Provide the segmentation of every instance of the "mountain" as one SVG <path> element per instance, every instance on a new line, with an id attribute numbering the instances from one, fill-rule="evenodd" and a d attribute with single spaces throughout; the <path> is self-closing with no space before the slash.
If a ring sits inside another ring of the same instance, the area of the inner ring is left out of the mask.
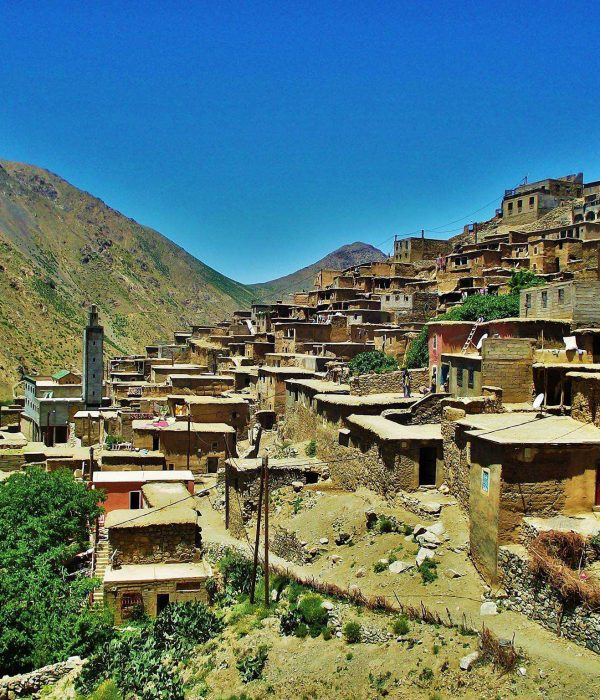
<path id="1" fill-rule="evenodd" d="M 172 338 L 172 331 L 192 323 L 221 320 L 237 308 L 249 308 L 253 294 L 251 290 L 212 269 L 157 232 L 122 215 L 97 198 L 76 188 L 61 178 L 43 169 L 29 165 L 0 161 L 0 398 L 10 396 L 9 385 L 17 379 L 17 366 L 20 362 L 28 371 L 50 372 L 62 367 L 80 367 L 82 329 L 86 321 L 88 304 L 97 303 L 106 334 L 106 352 L 113 355 L 141 351 L 146 344 Z"/>
<path id="2" fill-rule="evenodd" d="M 261 300 L 273 301 L 305 289 L 312 289 L 315 276 L 320 269 L 337 269 L 342 270 L 353 266 L 386 259 L 387 257 L 383 252 L 369 244 L 358 242 L 342 246 L 318 261 L 291 274 L 267 282 L 250 285 Z"/>

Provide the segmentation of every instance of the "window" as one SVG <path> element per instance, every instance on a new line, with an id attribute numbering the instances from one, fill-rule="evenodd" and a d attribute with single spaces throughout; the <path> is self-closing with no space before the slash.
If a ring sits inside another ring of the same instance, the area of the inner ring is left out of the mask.
<path id="1" fill-rule="evenodd" d="M 529 207 L 531 210 L 534 206 L 535 199 L 533 196 L 529 198 Z"/>
<path id="2" fill-rule="evenodd" d="M 468 371 L 468 388 L 474 388 L 474 375 L 475 373 L 473 368 L 469 368 Z"/>
<path id="3" fill-rule="evenodd" d="M 520 212 L 522 209 L 523 204 L 522 200 L 518 200 L 517 203 L 517 207 Z"/>
<path id="4" fill-rule="evenodd" d="M 547 308 L 548 296 L 548 295 L 547 291 L 542 291 L 541 294 L 541 302 L 542 308 Z"/>
<path id="5" fill-rule="evenodd" d="M 562 288 L 558 290 L 558 304 L 562 305 L 563 303 L 564 305 L 565 297 L 565 292 L 564 288 Z"/>
<path id="6" fill-rule="evenodd" d="M 534 248 L 534 255 L 537 255 L 538 253 L 538 248 L 536 245 Z"/>
<path id="7" fill-rule="evenodd" d="M 490 477 L 490 472 L 489 468 L 483 468 L 481 475 L 481 489 L 483 493 L 489 493 Z"/>
<path id="8" fill-rule="evenodd" d="M 141 491 L 131 491 L 129 494 L 129 509 L 141 509 Z"/>
<path id="9" fill-rule="evenodd" d="M 437 350 L 437 335 L 434 334 L 432 338 L 432 346 L 434 350 Z"/>
<path id="10" fill-rule="evenodd" d="M 457 386 L 459 387 L 463 387 L 463 368 L 462 367 L 458 368 L 457 368 L 456 372 Z"/>
<path id="11" fill-rule="evenodd" d="M 510 216 L 513 212 L 513 204 L 514 203 L 510 202 L 508 204 L 508 212 Z"/>
<path id="12" fill-rule="evenodd" d="M 526 293 L 525 298 L 525 307 L 526 309 L 530 309 L 531 307 L 531 302 L 532 298 L 531 293 Z"/>

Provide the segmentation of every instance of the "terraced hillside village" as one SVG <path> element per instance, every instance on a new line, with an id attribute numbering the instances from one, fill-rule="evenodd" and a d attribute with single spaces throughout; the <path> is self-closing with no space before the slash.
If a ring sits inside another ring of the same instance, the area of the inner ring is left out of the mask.
<path id="1" fill-rule="evenodd" d="M 19 359 L 23 376 L 0 407 L 0 700 L 20 698 L 91 700 L 414 699 L 594 698 L 600 676 L 600 215 L 600 181 L 585 181 L 581 173 L 524 184 L 503 193 L 501 206 L 490 221 L 473 222 L 452 240 L 398 234 L 391 256 L 347 264 L 343 255 L 316 270 L 311 287 L 298 289 L 286 298 L 252 300 L 253 291 L 217 274 L 161 238 L 41 170 L 5 164 L 2 218 L 7 260 L 0 275 L 8 293 L 0 301 L 7 363 Z M 149 308 L 160 326 L 155 338 L 142 312 Z"/>

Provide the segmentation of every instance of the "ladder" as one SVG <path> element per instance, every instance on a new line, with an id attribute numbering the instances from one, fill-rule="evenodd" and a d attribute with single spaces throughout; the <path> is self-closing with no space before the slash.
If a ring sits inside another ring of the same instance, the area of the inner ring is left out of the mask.
<path id="1" fill-rule="evenodd" d="M 479 324 L 483 322 L 483 318 L 479 318 L 475 323 L 470 332 L 464 344 L 462 349 L 461 354 L 464 355 L 470 346 Z"/>

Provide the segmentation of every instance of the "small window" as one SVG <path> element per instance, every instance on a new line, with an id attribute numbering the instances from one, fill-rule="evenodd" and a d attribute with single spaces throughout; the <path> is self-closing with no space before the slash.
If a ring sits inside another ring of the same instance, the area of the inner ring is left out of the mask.
<path id="1" fill-rule="evenodd" d="M 565 297 L 565 292 L 564 288 L 562 288 L 558 290 L 558 304 L 562 305 L 563 303 L 564 305 Z"/>
<path id="2" fill-rule="evenodd" d="M 548 300 L 548 292 L 546 291 L 542 291 L 541 294 L 541 302 L 542 308 L 547 308 Z"/>
<path id="3" fill-rule="evenodd" d="M 462 367 L 458 368 L 457 368 L 456 372 L 457 384 L 458 387 L 463 387 L 463 368 Z"/>
<path id="4" fill-rule="evenodd" d="M 474 369 L 469 367 L 468 372 L 468 388 L 474 388 Z"/>
<path id="5" fill-rule="evenodd" d="M 130 509 L 141 509 L 141 491 L 131 491 L 129 494 L 129 505 Z"/>
<path id="6" fill-rule="evenodd" d="M 490 472 L 489 468 L 483 468 L 481 475 L 481 489 L 483 493 L 489 493 L 490 477 Z"/>
<path id="7" fill-rule="evenodd" d="M 535 199 L 533 196 L 529 198 L 529 207 L 531 210 L 534 206 Z"/>
<path id="8" fill-rule="evenodd" d="M 508 204 L 508 213 L 511 214 L 513 213 L 513 204 L 514 203 L 510 202 Z"/>
<path id="9" fill-rule="evenodd" d="M 532 298 L 531 293 L 527 293 L 525 297 L 525 307 L 528 309 L 532 308 L 531 307 Z"/>
<path id="10" fill-rule="evenodd" d="M 518 200 L 517 203 L 517 207 L 520 212 L 522 209 L 523 204 L 522 200 Z"/>
<path id="11" fill-rule="evenodd" d="M 534 247 L 534 254 L 537 255 L 538 253 L 538 247 L 536 247 L 538 246 Z"/>

